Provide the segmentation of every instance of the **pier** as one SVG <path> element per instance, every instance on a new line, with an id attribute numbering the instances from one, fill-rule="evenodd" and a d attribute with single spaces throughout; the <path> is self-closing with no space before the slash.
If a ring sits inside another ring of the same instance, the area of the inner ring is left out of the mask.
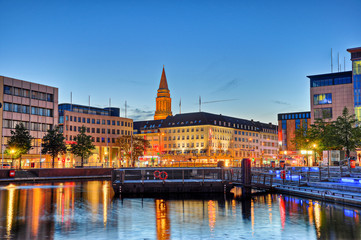
<path id="1" fill-rule="evenodd" d="M 112 172 L 112 185 L 115 193 L 123 196 L 130 195 L 179 193 L 214 193 L 225 194 L 230 193 L 232 188 L 237 187 L 242 188 L 242 197 L 247 198 L 252 197 L 254 190 L 269 192 L 281 193 L 338 203 L 361 206 L 361 169 L 355 169 L 351 170 L 344 167 L 325 168 L 315 167 L 294 167 L 285 169 L 263 168 L 252 168 L 244 162 L 241 167 L 217 168 L 204 168 L 200 167 L 182 168 L 129 168 L 117 169 Z"/>

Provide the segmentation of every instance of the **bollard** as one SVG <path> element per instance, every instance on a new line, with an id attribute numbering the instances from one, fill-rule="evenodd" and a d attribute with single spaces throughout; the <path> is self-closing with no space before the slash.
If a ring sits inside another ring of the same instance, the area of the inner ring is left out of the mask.
<path id="1" fill-rule="evenodd" d="M 243 184 L 242 189 L 242 197 L 250 197 L 251 195 L 251 182 L 252 178 L 251 167 L 251 159 L 247 158 L 243 158 L 245 159 L 242 159 L 242 180 Z"/>
<path id="2" fill-rule="evenodd" d="M 340 176 L 341 178 L 343 174 L 342 173 L 342 165 L 340 163 Z"/>
<path id="3" fill-rule="evenodd" d="M 298 180 L 298 186 L 302 185 L 301 184 L 301 180 L 302 174 L 300 174 Z"/>

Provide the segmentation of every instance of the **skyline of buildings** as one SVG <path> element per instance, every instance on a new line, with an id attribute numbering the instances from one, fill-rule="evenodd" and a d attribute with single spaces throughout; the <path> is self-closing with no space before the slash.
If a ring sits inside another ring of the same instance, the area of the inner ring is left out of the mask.
<path id="1" fill-rule="evenodd" d="M 292 141 L 295 131 L 303 124 L 309 126 L 317 119 L 335 120 L 342 112 L 344 107 L 350 108 L 357 114 L 360 109 L 358 105 L 361 79 L 361 48 L 347 49 L 352 54 L 351 59 L 353 67 L 352 71 L 330 73 L 307 76 L 310 80 L 310 112 L 292 112 L 278 114 L 279 128 L 271 123 L 266 124 L 257 121 L 231 117 L 201 111 L 188 113 L 172 114 L 172 100 L 163 64 L 159 86 L 155 100 L 156 109 L 153 120 L 136 121 L 133 129 L 133 119 L 120 117 L 121 108 L 109 107 L 101 108 L 70 103 L 58 104 L 58 90 L 55 88 L 10 78 L 2 77 L 4 105 L 2 110 L 4 138 L 4 144 L 10 135 L 10 128 L 14 128 L 14 123 L 23 122 L 35 138 L 31 154 L 39 155 L 40 140 L 47 130 L 54 125 L 59 124 L 68 144 L 72 142 L 81 126 L 85 125 L 87 133 L 91 135 L 96 148 L 88 163 L 111 165 L 117 164 L 121 157 L 119 149 L 115 145 L 116 137 L 127 135 L 138 134 L 151 142 L 151 148 L 146 150 L 148 156 L 160 155 L 165 159 L 177 159 L 176 155 L 180 155 L 180 159 L 197 159 L 202 158 L 207 161 L 212 160 L 226 159 L 231 161 L 245 157 L 250 157 L 260 164 L 266 161 L 279 158 L 278 150 L 287 151 L 297 151 Z M 63 163 L 72 162 L 74 158 L 69 155 L 63 157 Z"/>
<path id="2" fill-rule="evenodd" d="M 199 111 L 200 112 L 172 114 L 170 102 L 171 100 L 164 68 L 163 68 L 156 100 L 156 108 L 154 120 L 138 121 L 134 121 L 134 133 L 149 141 L 150 147 L 146 149 L 145 157 L 142 164 L 147 165 L 152 163 L 151 160 L 158 159 L 157 163 L 161 164 L 159 157 L 165 162 L 180 161 L 193 161 L 199 163 L 216 163 L 221 160 L 225 161 L 226 165 L 240 162 L 242 158 L 248 157 L 252 158 L 253 162 L 258 165 L 269 164 L 270 161 L 277 159 L 278 155 L 277 126 L 270 123 L 262 123 L 258 121 L 241 119 L 227 116 Z"/>

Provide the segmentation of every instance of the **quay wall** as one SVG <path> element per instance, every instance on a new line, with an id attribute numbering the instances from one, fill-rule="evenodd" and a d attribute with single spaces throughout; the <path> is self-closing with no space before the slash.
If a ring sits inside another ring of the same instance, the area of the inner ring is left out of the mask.
<path id="1" fill-rule="evenodd" d="M 19 178 L 50 177 L 68 177 L 75 176 L 79 177 L 84 176 L 111 176 L 111 171 L 115 168 L 58 168 L 52 169 L 54 168 L 50 168 L 48 169 L 35 169 L 19 170 L 15 170 L 15 178 Z M 10 170 L 8 169 L 1 169 L 0 172 L 0 179 L 9 178 Z"/>

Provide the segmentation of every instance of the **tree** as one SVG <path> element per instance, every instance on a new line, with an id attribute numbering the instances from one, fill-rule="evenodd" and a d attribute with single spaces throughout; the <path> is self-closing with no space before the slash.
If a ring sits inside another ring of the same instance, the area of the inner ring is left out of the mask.
<path id="1" fill-rule="evenodd" d="M 120 148 L 120 149 L 126 157 L 127 159 L 131 161 L 131 166 L 135 166 L 135 162 L 139 157 L 144 155 L 144 152 L 150 145 L 149 141 L 137 136 L 121 136 L 117 138 L 116 143 Z"/>
<path id="2" fill-rule="evenodd" d="M 54 160 L 56 156 L 60 153 L 61 154 L 65 153 L 67 149 L 65 142 L 65 138 L 61 132 L 60 133 L 59 128 L 57 125 L 54 129 L 50 129 L 48 130 L 46 135 L 43 137 L 42 142 L 43 149 L 42 150 L 42 154 L 49 154 L 52 158 L 52 166 L 54 169 Z"/>
<path id="3" fill-rule="evenodd" d="M 335 133 L 336 135 L 335 127 L 333 122 L 326 122 L 322 119 L 318 119 L 315 123 L 311 125 L 310 132 L 310 136 L 312 143 L 312 145 L 317 145 L 317 150 L 318 150 L 320 154 L 325 150 L 330 150 L 339 149 L 340 147 L 335 140 Z"/>
<path id="4" fill-rule="evenodd" d="M 31 142 L 33 138 L 25 127 L 23 123 L 20 123 L 15 126 L 15 131 L 11 130 L 11 136 L 7 143 L 6 153 L 11 155 L 12 157 L 12 166 L 14 158 L 20 158 L 20 170 L 21 168 L 21 156 L 26 153 L 32 148 L 31 143 Z"/>
<path id="5" fill-rule="evenodd" d="M 361 146 L 361 127 L 358 125 L 360 124 L 356 119 L 354 114 L 350 114 L 348 109 L 345 107 L 343 110 L 342 115 L 338 117 L 334 123 L 335 129 L 335 140 L 337 144 L 341 146 L 345 149 L 347 158 L 351 157 L 350 156 L 350 151 L 354 151 L 357 147 Z"/>
<path id="6" fill-rule="evenodd" d="M 93 149 L 95 149 L 95 147 L 92 142 L 91 136 L 86 135 L 85 133 L 86 129 L 83 125 L 80 129 L 80 133 L 76 136 L 75 136 L 74 140 L 76 141 L 75 143 L 71 145 L 70 152 L 77 156 L 81 157 L 81 167 L 83 167 L 84 158 L 88 158 L 91 154 Z"/>
<path id="7" fill-rule="evenodd" d="M 295 136 L 291 141 L 296 147 L 296 149 L 309 149 L 311 144 L 311 133 L 307 125 L 307 123 L 304 123 L 304 124 L 297 129 L 296 128 L 295 135 Z"/>

